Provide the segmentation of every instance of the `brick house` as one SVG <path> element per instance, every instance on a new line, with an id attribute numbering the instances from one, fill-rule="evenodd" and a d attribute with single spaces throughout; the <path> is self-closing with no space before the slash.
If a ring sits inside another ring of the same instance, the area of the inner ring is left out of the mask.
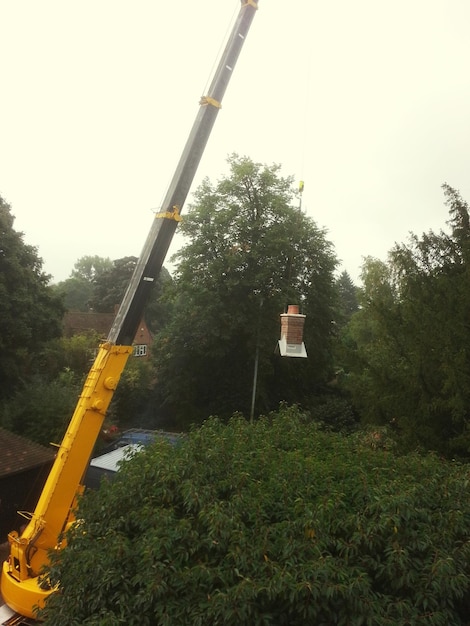
<path id="1" fill-rule="evenodd" d="M 63 321 L 63 331 L 65 337 L 70 337 L 90 331 L 95 331 L 103 337 L 107 336 L 114 320 L 115 315 L 113 314 L 91 312 L 69 311 L 65 315 Z M 141 320 L 133 342 L 134 349 L 133 356 L 145 359 L 149 357 L 152 340 L 152 336 L 144 319 Z"/>

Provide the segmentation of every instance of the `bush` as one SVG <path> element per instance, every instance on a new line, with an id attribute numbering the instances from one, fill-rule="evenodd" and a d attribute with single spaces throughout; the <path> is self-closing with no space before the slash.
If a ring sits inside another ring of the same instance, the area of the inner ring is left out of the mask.
<path id="1" fill-rule="evenodd" d="M 350 402 L 346 399 L 338 395 L 332 394 L 330 395 L 316 396 L 310 400 L 307 405 L 313 417 L 313 419 L 321 423 L 322 429 L 345 434 L 350 434 L 359 429 L 359 419 L 355 414 L 354 410 Z"/>
<path id="2" fill-rule="evenodd" d="M 53 380 L 46 379 L 38 375 L 33 378 L 25 388 L 17 391 L 13 397 L 0 408 L 0 425 L 20 435 L 44 446 L 49 446 L 51 442 L 60 443 L 73 413 L 80 390 L 81 384 L 77 376 L 70 370 L 64 370 Z"/>
<path id="3" fill-rule="evenodd" d="M 162 440 L 125 462 L 115 481 L 82 498 L 79 515 L 84 521 L 69 534 L 67 548 L 53 555 L 49 574 L 53 582 L 60 581 L 60 591 L 51 597 L 44 615 L 46 625 L 172 625 L 275 626 L 388 625 L 421 624 L 443 626 L 466 624 L 468 619 L 470 501 L 468 497 L 469 473 L 467 467 L 445 462 L 433 456 L 396 456 L 384 447 L 370 445 L 370 439 L 323 432 L 293 409 L 285 409 L 252 425 L 238 416 L 225 425 L 212 418 L 175 448 Z"/>

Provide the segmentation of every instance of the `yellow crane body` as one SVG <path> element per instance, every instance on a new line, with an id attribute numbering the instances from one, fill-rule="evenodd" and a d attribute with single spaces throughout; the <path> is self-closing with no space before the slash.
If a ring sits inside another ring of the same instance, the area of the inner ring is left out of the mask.
<path id="1" fill-rule="evenodd" d="M 41 608 L 52 590 L 47 584 L 41 587 L 38 577 L 43 566 L 48 563 L 48 551 L 60 547 L 60 539 L 73 519 L 74 504 L 77 494 L 77 485 L 81 484 L 82 478 L 101 428 L 110 402 L 128 358 L 132 351 L 132 346 L 117 346 L 110 343 L 100 345 L 95 361 L 88 375 L 76 407 L 37 505 L 21 535 L 14 531 L 9 534 L 10 556 L 4 561 L 1 582 L 1 592 L 4 600 L 15 612 L 27 617 L 35 617 L 36 606 Z M 64 511 L 70 511 L 69 516 L 64 516 Z"/>
<path id="2" fill-rule="evenodd" d="M 40 576 L 42 569 L 49 563 L 48 552 L 64 547 L 64 533 L 74 520 L 73 514 L 77 496 L 81 491 L 81 483 L 114 392 L 132 349 L 132 344 L 152 288 L 157 280 L 177 225 L 180 220 L 180 211 L 184 204 L 218 113 L 224 95 L 257 8 L 255 0 L 241 0 L 241 6 L 206 96 L 202 102 L 159 213 L 155 216 L 137 264 L 106 341 L 100 345 L 96 358 L 87 378 L 70 423 L 34 512 L 26 515 L 28 521 L 21 534 L 14 530 L 8 536 L 10 551 L 8 559 L 4 561 L 1 576 L 1 593 L 7 605 L 22 616 L 36 619 L 37 609 L 43 607 L 48 597 L 54 590 Z"/>

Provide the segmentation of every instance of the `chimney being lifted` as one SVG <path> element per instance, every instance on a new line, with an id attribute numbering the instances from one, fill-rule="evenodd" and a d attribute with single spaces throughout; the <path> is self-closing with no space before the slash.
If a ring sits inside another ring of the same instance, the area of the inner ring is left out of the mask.
<path id="1" fill-rule="evenodd" d="M 303 342 L 303 329 L 306 316 L 299 313 L 299 309 L 298 305 L 288 305 L 288 309 L 286 313 L 280 315 L 281 321 L 281 337 L 278 343 L 281 356 L 307 358 L 307 354 L 305 346 Z"/>

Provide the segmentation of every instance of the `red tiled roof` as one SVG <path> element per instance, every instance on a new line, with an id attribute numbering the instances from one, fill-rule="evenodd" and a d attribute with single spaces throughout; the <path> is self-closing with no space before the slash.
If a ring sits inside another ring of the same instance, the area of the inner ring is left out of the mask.
<path id="1" fill-rule="evenodd" d="M 0 427 L 0 477 L 19 473 L 23 471 L 37 467 L 53 460 L 55 456 L 55 451 L 10 432 Z"/>

